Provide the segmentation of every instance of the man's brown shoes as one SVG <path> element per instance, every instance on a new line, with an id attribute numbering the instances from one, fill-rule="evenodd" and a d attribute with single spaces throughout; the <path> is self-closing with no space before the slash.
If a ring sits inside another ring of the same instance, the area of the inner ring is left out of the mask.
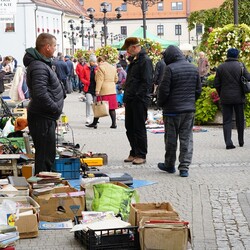
<path id="1" fill-rule="evenodd" d="M 146 161 L 146 159 L 142 158 L 135 157 L 130 155 L 127 159 L 124 160 L 124 162 L 129 163 L 127 162 L 132 162 L 132 164 L 137 165 L 144 164 Z"/>
<path id="2" fill-rule="evenodd" d="M 146 159 L 142 158 L 135 158 L 132 163 L 132 164 L 137 165 L 144 164 L 146 161 Z"/>
<path id="3" fill-rule="evenodd" d="M 124 160 L 124 162 L 133 162 L 135 158 L 135 157 L 130 155 L 127 159 Z"/>

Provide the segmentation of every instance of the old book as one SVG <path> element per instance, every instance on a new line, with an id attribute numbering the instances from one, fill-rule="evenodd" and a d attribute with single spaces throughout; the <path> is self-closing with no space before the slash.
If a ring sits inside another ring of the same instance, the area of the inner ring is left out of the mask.
<path id="1" fill-rule="evenodd" d="M 3 179 L 0 179 L 0 185 L 5 185 L 9 184 L 9 182 L 7 178 Z"/>
<path id="2" fill-rule="evenodd" d="M 48 187 L 55 187 L 55 183 L 32 183 L 32 188 L 34 189 L 38 189 Z"/>
<path id="3" fill-rule="evenodd" d="M 12 232 L 16 231 L 16 227 L 14 226 L 6 225 L 2 224 L 1 226 L 0 224 L 0 232 L 1 234 L 5 233 Z"/>
<path id="4" fill-rule="evenodd" d="M 33 195 L 37 196 L 50 193 L 53 189 L 52 187 L 44 187 L 46 188 L 41 188 L 33 190 Z"/>
<path id="5" fill-rule="evenodd" d="M 56 184 L 57 183 L 61 183 L 62 180 L 59 178 L 43 178 L 40 180 L 36 182 L 40 184 L 47 183 L 55 183 Z"/>
<path id="6" fill-rule="evenodd" d="M 3 185 L 0 190 L 0 195 L 4 195 L 8 197 L 12 197 L 18 195 L 18 189 L 17 189 L 10 184 L 6 184 L 8 185 Z"/>
<path id="7" fill-rule="evenodd" d="M 42 180 L 42 178 L 34 176 L 32 176 L 26 180 L 30 183 L 36 183 L 41 180 Z"/>
<path id="8" fill-rule="evenodd" d="M 8 246 L 16 241 L 20 238 L 19 236 L 15 236 L 15 237 L 5 240 L 1 242 L 0 243 L 0 247 L 4 248 Z"/>
<path id="9" fill-rule="evenodd" d="M 25 177 L 9 176 L 8 177 L 9 181 L 11 185 L 12 185 L 17 189 L 28 189 L 29 187 L 29 185 Z"/>
<path id="10" fill-rule="evenodd" d="M 0 242 L 13 238 L 17 236 L 19 236 L 19 232 L 17 231 L 15 231 L 13 232 L 6 233 L 2 234 L 1 232 L 0 237 Z"/>
<path id="11" fill-rule="evenodd" d="M 37 174 L 37 177 L 43 177 L 41 178 L 45 177 L 44 178 L 48 177 L 53 178 L 60 178 L 62 174 L 61 173 L 53 172 L 39 172 L 41 173 Z"/>

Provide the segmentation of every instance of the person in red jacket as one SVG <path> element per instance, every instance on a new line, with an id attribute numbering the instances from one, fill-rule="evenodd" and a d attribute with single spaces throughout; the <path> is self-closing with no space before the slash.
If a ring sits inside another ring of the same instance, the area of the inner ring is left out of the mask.
<path id="1" fill-rule="evenodd" d="M 79 57 L 78 64 L 76 66 L 76 73 L 79 79 L 79 93 L 81 93 L 83 89 L 83 83 L 81 81 L 81 77 L 80 77 L 82 73 L 84 65 L 85 65 L 85 60 L 82 56 L 80 59 Z"/>
<path id="2" fill-rule="evenodd" d="M 91 55 L 90 56 L 88 65 L 87 62 L 83 67 L 80 75 L 80 79 L 83 84 L 83 91 L 85 92 L 86 98 L 86 124 L 89 124 L 91 121 L 91 105 L 93 102 L 95 95 L 95 90 L 96 86 L 95 75 L 97 68 L 97 59 L 95 55 L 93 54 Z"/>

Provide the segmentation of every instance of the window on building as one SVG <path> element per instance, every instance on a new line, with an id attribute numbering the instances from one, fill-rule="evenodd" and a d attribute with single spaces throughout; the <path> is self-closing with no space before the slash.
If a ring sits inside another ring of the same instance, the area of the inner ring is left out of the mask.
<path id="1" fill-rule="evenodd" d="M 157 36 L 163 36 L 164 34 L 164 26 L 162 25 L 157 25 Z"/>
<path id="2" fill-rule="evenodd" d="M 202 24 L 196 24 L 196 35 L 202 34 Z"/>
<path id="3" fill-rule="evenodd" d="M 172 2 L 171 5 L 171 10 L 183 10 L 183 2 Z"/>
<path id="4" fill-rule="evenodd" d="M 14 23 L 6 23 L 5 26 L 5 32 L 15 32 L 15 27 Z"/>
<path id="5" fill-rule="evenodd" d="M 179 24 L 177 25 L 175 25 L 175 35 L 181 35 L 182 33 L 181 29 L 181 25 Z"/>
<path id="6" fill-rule="evenodd" d="M 163 11 L 164 10 L 163 3 L 164 2 L 160 2 L 159 4 L 158 2 L 157 9 L 159 11 Z"/>
<path id="7" fill-rule="evenodd" d="M 121 26 L 121 34 L 127 36 L 127 26 Z"/>
<path id="8" fill-rule="evenodd" d="M 121 6 L 121 10 L 123 11 L 127 11 L 127 3 L 122 3 Z"/>

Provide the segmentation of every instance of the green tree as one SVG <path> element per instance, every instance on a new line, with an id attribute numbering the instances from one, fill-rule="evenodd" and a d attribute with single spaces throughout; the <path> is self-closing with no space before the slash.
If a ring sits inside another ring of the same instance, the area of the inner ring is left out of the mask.
<path id="1" fill-rule="evenodd" d="M 210 33 L 206 43 L 207 50 L 207 54 L 209 59 L 210 66 L 217 66 L 225 61 L 228 48 L 232 47 L 236 48 L 240 50 L 240 54 L 239 59 L 248 67 L 250 67 L 250 27 L 244 24 L 241 24 L 236 26 L 233 24 L 228 24 L 221 28 L 216 28 Z"/>
<path id="2" fill-rule="evenodd" d="M 234 23 L 234 15 L 233 0 L 226 0 L 219 8 L 215 8 L 207 10 L 196 11 L 191 13 L 188 19 L 188 29 L 190 30 L 194 29 L 196 24 L 204 24 L 204 32 L 200 46 L 200 50 L 207 51 L 207 46 L 206 42 L 208 38 L 210 32 L 215 28 L 222 27 L 228 24 Z M 239 23 L 243 23 L 249 25 L 250 25 L 250 17 L 249 13 L 250 5 L 250 0 L 238 0 L 238 5 Z"/>

